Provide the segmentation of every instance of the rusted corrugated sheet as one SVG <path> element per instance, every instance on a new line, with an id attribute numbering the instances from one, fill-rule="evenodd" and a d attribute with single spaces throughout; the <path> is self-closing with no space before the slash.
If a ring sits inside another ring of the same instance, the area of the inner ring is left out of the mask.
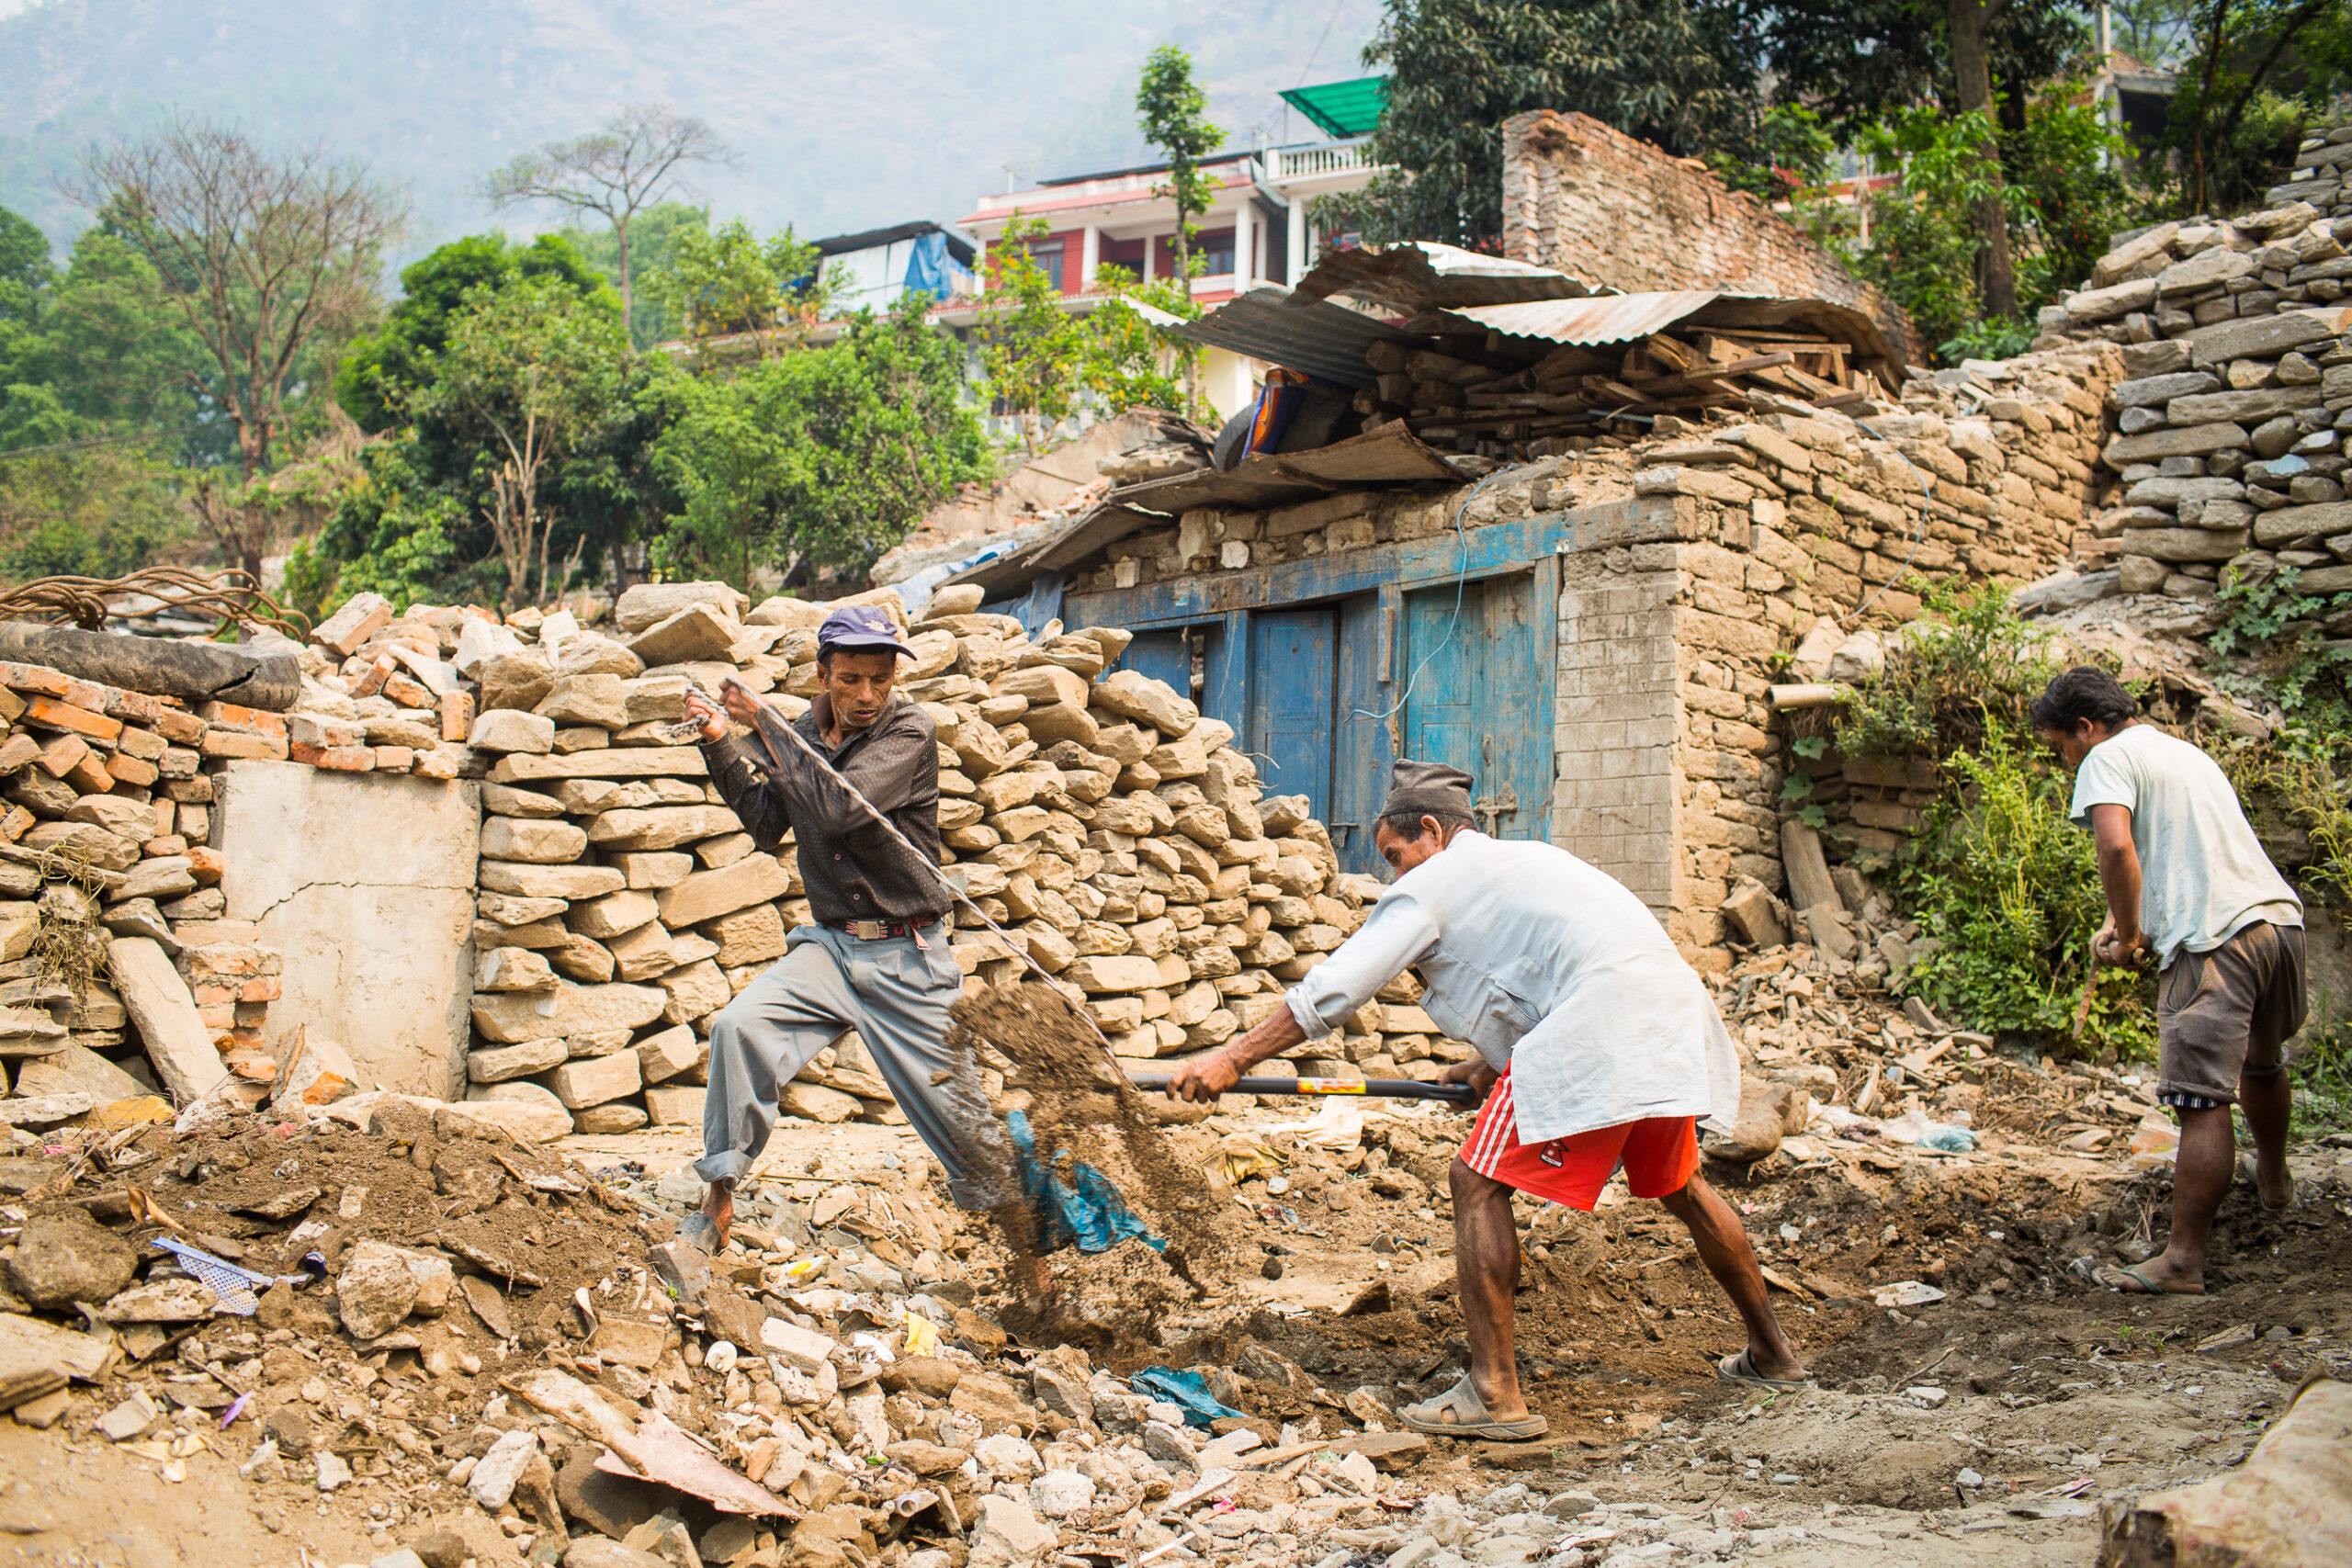
<path id="1" fill-rule="evenodd" d="M 1599 288 L 1554 269 L 1421 241 L 1386 247 L 1332 252 L 1317 262 L 1297 287 L 1295 296 L 1303 300 L 1343 293 L 1375 300 L 1411 314 L 1432 309 L 1453 309 L 1533 300 L 1579 298 L 1601 291 Z"/>
<path id="2" fill-rule="evenodd" d="M 1301 299 L 1289 290 L 1265 287 L 1236 299 L 1205 316 L 1175 328 L 1175 333 L 1194 342 L 1290 367 L 1351 389 L 1371 386 L 1375 378 L 1365 358 L 1367 345 L 1381 338 L 1422 347 L 1428 340 L 1323 299 Z"/>

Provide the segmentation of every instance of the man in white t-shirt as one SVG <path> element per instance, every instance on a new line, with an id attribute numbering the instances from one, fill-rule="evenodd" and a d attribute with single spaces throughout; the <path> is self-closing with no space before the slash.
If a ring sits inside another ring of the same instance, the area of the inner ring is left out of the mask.
<path id="1" fill-rule="evenodd" d="M 2057 676 L 2030 708 L 2035 729 L 2077 773 L 2070 816 L 2095 834 L 2098 870 L 2110 914 L 2093 942 L 2097 961 L 2114 966 L 2158 965 L 2159 1100 L 2174 1109 L 2182 1129 L 2175 1169 L 2173 1221 L 2167 1250 L 2142 1266 L 2099 1269 L 2099 1281 L 2125 1293 L 2204 1293 L 2203 1269 L 2211 1224 L 2233 1178 L 2236 1153 L 2229 1105 L 2241 1105 L 2255 1144 L 2256 1192 L 2267 1209 L 2284 1210 L 2294 1196 L 2285 1156 L 2291 1096 L 2283 1047 L 2305 1019 L 2302 910 L 2298 896 L 2267 859 L 2221 767 L 2198 748 L 2137 721 L 2138 705 L 2111 674 L 2080 666 Z"/>

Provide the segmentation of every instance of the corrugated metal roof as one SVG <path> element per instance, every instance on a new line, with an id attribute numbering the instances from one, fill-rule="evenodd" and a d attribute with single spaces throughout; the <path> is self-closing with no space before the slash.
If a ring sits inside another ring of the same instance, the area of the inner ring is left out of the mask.
<path id="1" fill-rule="evenodd" d="M 1856 309 L 1825 300 L 1725 294 L 1718 291 L 1693 290 L 1645 293 L 1583 299 L 1566 299 L 1455 309 L 1447 313 L 1510 335 L 1567 344 L 1593 346 L 1632 342 L 1678 325 L 1759 328 L 1786 326 L 1818 332 L 1850 344 L 1859 360 L 1887 359 L 1899 385 L 1904 359 L 1875 319 Z"/>
<path id="2" fill-rule="evenodd" d="M 1375 127 L 1385 106 L 1388 77 L 1367 77 L 1283 91 L 1279 96 L 1326 133 L 1340 139 L 1369 134 Z"/>
<path id="3" fill-rule="evenodd" d="M 1551 299 L 1453 309 L 1450 313 L 1512 336 L 1536 338 L 1563 344 L 1596 345 L 1628 342 L 1645 337 L 1691 315 L 1720 298 L 1715 291 L 1643 292 L 1611 297 Z"/>
<path id="4" fill-rule="evenodd" d="M 1409 314 L 1431 309 L 1453 309 L 1532 300 L 1580 298 L 1602 291 L 1599 288 L 1554 269 L 1427 242 L 1416 242 L 1382 248 L 1339 251 L 1327 254 L 1299 283 L 1294 297 L 1301 301 L 1345 293 L 1391 305 Z"/>
<path id="5" fill-rule="evenodd" d="M 1380 338 L 1422 347 L 1428 340 L 1322 299 L 1301 299 L 1292 291 L 1269 286 L 1238 297 L 1209 314 L 1173 329 L 1177 334 L 1206 345 L 1272 362 L 1351 388 L 1369 387 L 1376 378 L 1364 355 L 1368 345 Z"/>

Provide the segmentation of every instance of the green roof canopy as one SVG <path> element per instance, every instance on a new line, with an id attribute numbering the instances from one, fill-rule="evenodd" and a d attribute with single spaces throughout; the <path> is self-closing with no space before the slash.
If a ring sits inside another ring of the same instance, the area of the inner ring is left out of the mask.
<path id="1" fill-rule="evenodd" d="M 1280 96 L 1326 133 L 1336 138 L 1349 138 L 1370 134 L 1374 129 L 1384 107 L 1387 77 L 1368 77 L 1283 91 Z"/>

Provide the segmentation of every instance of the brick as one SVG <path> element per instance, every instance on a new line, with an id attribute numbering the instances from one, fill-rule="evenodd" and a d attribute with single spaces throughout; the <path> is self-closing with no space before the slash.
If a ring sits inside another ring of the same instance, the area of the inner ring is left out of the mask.
<path id="1" fill-rule="evenodd" d="M 68 733 L 60 736 L 44 747 L 40 747 L 35 761 L 41 770 L 53 778 L 63 779 L 90 754 L 90 749 L 78 734 Z"/>
<path id="2" fill-rule="evenodd" d="M 216 701 L 208 701 L 198 705 L 198 714 L 209 727 L 225 728 L 247 733 L 285 737 L 289 731 L 286 715 Z"/>
<path id="3" fill-rule="evenodd" d="M 199 746 L 200 754 L 206 759 L 266 760 L 287 760 L 289 754 L 288 740 L 283 736 L 254 735 L 229 729 L 209 728 Z"/>
<path id="4" fill-rule="evenodd" d="M 62 672 L 45 667 L 0 660 L 0 685 L 27 695 L 40 694 L 62 698 L 74 683 Z"/>
<path id="5" fill-rule="evenodd" d="M 117 744 L 123 752 L 145 761 L 159 762 L 168 748 L 163 737 L 154 730 L 126 726 L 118 738 Z"/>
<path id="6" fill-rule="evenodd" d="M 76 705 L 52 696 L 40 694 L 28 702 L 24 721 L 35 726 L 68 731 L 111 746 L 124 727 L 120 721 L 87 707 Z"/>
<path id="7" fill-rule="evenodd" d="M 153 728 L 169 743 L 179 746 L 191 746 L 200 739 L 206 728 L 202 720 L 186 710 L 167 707 L 161 712 L 153 722 Z"/>
<path id="8" fill-rule="evenodd" d="M 300 740 L 288 742 L 289 761 L 327 771 L 362 773 L 372 771 L 376 765 L 376 753 L 373 749 L 361 745 L 320 746 Z"/>
<path id="9" fill-rule="evenodd" d="M 440 733 L 445 742 L 462 743 L 468 739 L 475 714 L 475 699 L 471 694 L 460 692 L 442 697 L 440 707 Z"/>
<path id="10" fill-rule="evenodd" d="M 127 753 L 117 753 L 106 763 L 106 770 L 117 783 L 138 788 L 145 788 L 153 785 L 160 775 L 155 763 L 130 756 Z"/>
<path id="11" fill-rule="evenodd" d="M 106 794 L 114 787 L 115 780 L 107 770 L 104 753 L 86 752 L 63 776 L 64 781 L 83 794 Z"/>

